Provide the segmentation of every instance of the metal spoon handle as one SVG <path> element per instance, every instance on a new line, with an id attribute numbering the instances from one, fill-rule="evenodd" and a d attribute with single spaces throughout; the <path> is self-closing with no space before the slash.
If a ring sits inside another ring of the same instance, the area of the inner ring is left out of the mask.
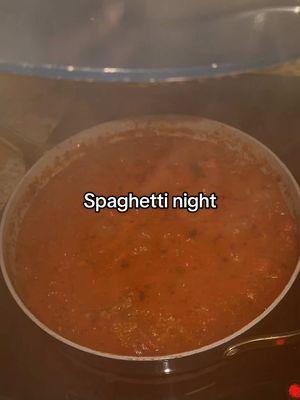
<path id="1" fill-rule="evenodd" d="M 255 337 L 238 343 L 234 345 L 227 348 L 224 353 L 224 357 L 231 357 L 240 353 L 245 352 L 250 350 L 254 350 L 263 348 L 274 347 L 292 344 L 300 343 L 300 329 L 295 331 L 289 332 L 281 334 L 270 335 L 266 336 Z"/>

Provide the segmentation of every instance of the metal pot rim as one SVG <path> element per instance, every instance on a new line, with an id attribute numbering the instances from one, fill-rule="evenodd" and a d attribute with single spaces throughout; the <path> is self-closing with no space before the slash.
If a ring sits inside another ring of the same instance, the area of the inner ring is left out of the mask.
<path id="1" fill-rule="evenodd" d="M 9 213 L 14 207 L 14 202 L 18 197 L 20 189 L 24 186 L 27 186 L 27 180 L 37 176 L 44 167 L 59 154 L 63 154 L 65 150 L 80 142 L 84 142 L 88 139 L 92 140 L 110 130 L 116 130 L 112 134 L 126 130 L 130 127 L 135 128 L 149 125 L 154 127 L 160 124 L 167 126 L 179 126 L 188 125 L 199 129 L 202 124 L 213 124 L 214 128 L 219 128 L 227 130 L 230 134 L 237 135 L 245 142 L 256 147 L 277 165 L 295 191 L 300 206 L 300 189 L 295 179 L 289 170 L 281 160 L 266 146 L 256 139 L 240 130 L 216 121 L 198 117 L 179 114 L 181 115 L 151 115 L 106 122 L 87 129 L 76 134 L 65 140 L 44 154 L 27 172 L 18 184 L 15 189 L 6 205 L 2 218 L 0 228 L 0 261 L 2 273 L 6 284 L 12 296 L 25 315 L 31 319 L 36 325 L 49 335 L 59 341 L 77 350 L 97 356 L 114 360 L 145 362 L 146 361 L 152 362 L 179 359 L 200 354 L 217 348 L 227 344 L 248 331 L 262 320 L 280 303 L 292 286 L 298 275 L 300 270 L 300 254 L 295 269 L 288 282 L 282 291 L 270 305 L 260 314 L 254 319 L 240 329 L 222 339 L 205 346 L 193 350 L 169 355 L 141 357 L 135 356 L 126 356 L 102 352 L 80 345 L 60 335 L 48 327 L 37 318 L 26 306 L 17 293 L 12 283 L 7 270 L 4 255 L 4 249 L 5 229 L 9 219 Z"/>

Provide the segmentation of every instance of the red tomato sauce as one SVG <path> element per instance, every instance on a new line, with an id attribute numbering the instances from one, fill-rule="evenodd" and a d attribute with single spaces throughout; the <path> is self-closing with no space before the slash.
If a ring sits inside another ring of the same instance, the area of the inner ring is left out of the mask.
<path id="1" fill-rule="evenodd" d="M 297 262 L 298 250 L 296 225 L 279 187 L 279 177 L 249 156 L 245 150 L 236 151 L 220 142 L 168 135 L 158 136 L 150 132 L 136 136 L 132 131 L 117 142 L 102 138 L 94 145 L 86 148 L 81 156 L 60 171 L 32 199 L 21 226 L 17 248 L 17 273 L 18 291 L 28 307 L 40 320 L 54 331 L 78 344 L 103 352 L 134 356 L 153 356 L 166 355 L 193 350 L 212 343 L 233 333 L 247 324 L 261 313 L 275 300 L 289 280 Z M 124 195 L 130 191 L 142 195 L 167 191 L 174 196 L 185 191 L 192 194 L 215 192 L 218 196 L 218 208 L 191 213 L 180 209 L 156 210 L 130 210 L 122 215 L 115 210 L 104 209 L 97 214 L 83 207 L 83 196 L 88 190 L 104 195 Z"/>

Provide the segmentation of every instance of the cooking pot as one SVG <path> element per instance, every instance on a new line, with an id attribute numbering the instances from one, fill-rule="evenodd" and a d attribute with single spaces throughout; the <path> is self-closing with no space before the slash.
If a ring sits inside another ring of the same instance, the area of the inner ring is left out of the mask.
<path id="1" fill-rule="evenodd" d="M 131 376 L 150 376 L 176 373 L 209 367 L 209 366 L 248 349 L 299 341 L 300 332 L 292 332 L 280 335 L 252 338 L 253 330 L 274 310 L 287 294 L 298 276 L 300 268 L 300 258 L 289 281 L 278 296 L 267 309 L 246 325 L 229 336 L 210 344 L 192 351 L 164 356 L 150 357 L 136 357 L 105 353 L 81 346 L 61 336 L 46 326 L 29 310 L 16 289 L 15 252 L 19 228 L 31 198 L 54 175 L 75 158 L 80 156 L 83 148 L 103 136 L 110 136 L 133 129 L 137 131 L 147 128 L 157 133 L 169 130 L 176 135 L 188 134 L 197 135 L 210 140 L 221 140 L 236 151 L 243 148 L 249 151 L 259 161 L 266 160 L 267 164 L 280 178 L 280 185 L 289 207 L 297 222 L 299 236 L 300 216 L 300 190 L 294 178 L 285 165 L 265 146 L 245 133 L 221 123 L 203 118 L 179 115 L 175 116 L 148 116 L 104 123 L 81 132 L 73 136 L 46 153 L 27 173 L 18 185 L 7 204 L 2 218 L 0 236 L 0 257 L 2 272 L 9 291 L 22 311 L 42 330 L 45 344 L 53 342 L 59 351 L 81 363 L 103 371 L 109 371 Z"/>

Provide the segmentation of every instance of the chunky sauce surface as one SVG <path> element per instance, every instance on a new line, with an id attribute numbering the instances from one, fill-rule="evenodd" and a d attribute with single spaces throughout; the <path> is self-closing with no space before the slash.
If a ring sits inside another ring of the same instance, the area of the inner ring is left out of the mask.
<path id="1" fill-rule="evenodd" d="M 17 249 L 17 271 L 18 290 L 28 307 L 42 322 L 61 335 L 77 343 L 100 351 L 123 355 L 152 356 L 171 354 L 195 349 L 223 338 L 239 329 L 256 317 L 274 300 L 283 289 L 295 267 L 298 253 L 296 227 L 279 188 L 278 177 L 262 168 L 242 151 L 234 151 L 220 143 L 197 140 L 191 137 L 159 136 L 149 133 L 137 138 L 132 131 L 122 140 L 110 143 L 109 139 L 102 139 L 95 145 L 87 148 L 83 156 L 66 167 L 50 181 L 33 199 L 22 224 Z M 192 214 L 184 210 L 131 210 L 124 214 L 106 209 L 97 214 L 83 208 L 83 194 L 88 191 L 108 195 L 126 194 L 130 191 L 142 195 L 167 191 L 172 195 L 186 191 L 191 194 L 216 192 L 219 197 L 217 210 L 202 210 Z"/>

